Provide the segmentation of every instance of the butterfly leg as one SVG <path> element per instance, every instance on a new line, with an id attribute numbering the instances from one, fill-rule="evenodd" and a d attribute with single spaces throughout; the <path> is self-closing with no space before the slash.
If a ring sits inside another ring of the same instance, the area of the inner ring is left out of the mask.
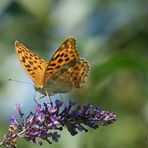
<path id="1" fill-rule="evenodd" d="M 34 101 L 38 104 L 39 104 L 38 101 L 46 96 L 47 95 L 44 95 L 38 98 L 34 98 Z"/>
<path id="2" fill-rule="evenodd" d="M 52 105 L 53 104 L 51 99 L 47 91 L 45 91 L 46 95 L 48 97 L 49 103 L 50 101 Z"/>
<path id="3" fill-rule="evenodd" d="M 35 89 L 34 97 L 34 101 L 35 101 L 36 95 L 36 91 Z"/>
<path id="4" fill-rule="evenodd" d="M 66 107 L 66 105 L 63 100 L 61 93 L 59 93 L 60 98 L 65 107 Z"/>

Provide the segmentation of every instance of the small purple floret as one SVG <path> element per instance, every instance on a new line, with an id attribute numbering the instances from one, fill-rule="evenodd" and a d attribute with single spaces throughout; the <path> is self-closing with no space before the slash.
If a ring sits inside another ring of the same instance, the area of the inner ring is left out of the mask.
<path id="1" fill-rule="evenodd" d="M 12 116 L 9 120 L 9 124 L 12 125 L 17 125 L 17 120 L 16 116 Z"/>

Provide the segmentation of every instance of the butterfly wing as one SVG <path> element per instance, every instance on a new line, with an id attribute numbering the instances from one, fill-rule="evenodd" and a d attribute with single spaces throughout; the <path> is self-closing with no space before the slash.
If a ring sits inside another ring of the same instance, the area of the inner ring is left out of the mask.
<path id="1" fill-rule="evenodd" d="M 80 88 L 83 83 L 84 83 L 89 71 L 90 71 L 90 67 L 88 63 L 85 59 L 81 58 L 77 58 L 72 62 L 74 63 L 70 63 L 70 64 L 63 67 L 62 68 L 56 75 L 52 76 L 50 80 L 49 80 L 47 85 L 47 89 L 51 90 L 54 93 L 61 93 L 68 92 L 73 88 Z"/>
<path id="2" fill-rule="evenodd" d="M 49 79 L 54 75 L 61 69 L 62 69 L 63 66 L 68 64 L 76 58 L 79 57 L 79 53 L 77 49 L 76 48 L 76 40 L 73 38 L 68 38 L 58 49 L 52 57 L 47 66 L 47 68 L 45 72 L 44 79 L 44 83 L 47 84 Z"/>
<path id="3" fill-rule="evenodd" d="M 63 72 L 60 76 L 62 79 L 62 77 L 66 79 L 70 79 L 68 80 L 70 81 L 73 88 L 80 88 L 83 83 L 85 83 L 85 80 L 88 75 L 89 70 L 90 72 L 90 67 L 88 63 L 85 59 L 81 58 L 77 58 L 76 61 L 76 62 L 73 66 L 69 67 L 67 71 Z"/>
<path id="4" fill-rule="evenodd" d="M 46 67 L 47 66 L 47 62 L 40 58 L 36 55 L 33 53 L 26 47 L 21 43 L 18 41 L 16 41 L 15 44 L 15 46 L 18 58 L 26 71 L 27 71 L 28 74 L 31 78 L 37 87 L 43 87 L 43 78 Z"/>

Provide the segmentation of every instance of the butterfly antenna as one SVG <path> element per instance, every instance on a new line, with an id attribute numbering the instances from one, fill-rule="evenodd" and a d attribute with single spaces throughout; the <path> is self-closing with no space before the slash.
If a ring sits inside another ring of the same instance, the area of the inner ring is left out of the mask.
<path id="1" fill-rule="evenodd" d="M 9 79 L 9 81 L 11 81 L 21 83 L 28 84 L 33 86 L 33 84 L 28 82 L 21 81 L 12 79 Z"/>

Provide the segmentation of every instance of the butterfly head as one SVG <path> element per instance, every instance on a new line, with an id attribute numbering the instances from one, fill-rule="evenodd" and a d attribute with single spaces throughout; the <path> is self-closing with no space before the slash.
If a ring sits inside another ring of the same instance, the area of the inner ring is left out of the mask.
<path id="1" fill-rule="evenodd" d="M 40 86 L 34 85 L 34 89 L 44 95 L 45 93 L 43 85 Z"/>
<path id="2" fill-rule="evenodd" d="M 45 97 L 48 93 L 48 96 L 52 96 L 56 94 L 53 92 L 51 91 L 53 90 L 46 88 L 48 87 L 44 86 L 40 87 L 42 86 L 38 87 L 35 85 L 34 84 L 34 89 L 43 95 L 45 95 Z"/>

